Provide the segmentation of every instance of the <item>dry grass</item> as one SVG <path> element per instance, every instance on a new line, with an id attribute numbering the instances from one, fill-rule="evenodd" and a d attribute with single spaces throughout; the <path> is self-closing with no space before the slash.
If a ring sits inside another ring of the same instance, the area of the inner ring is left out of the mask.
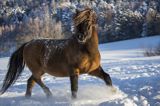
<path id="1" fill-rule="evenodd" d="M 151 56 L 160 56 L 160 42 L 159 45 L 153 48 L 154 47 L 152 47 L 145 49 L 144 54 L 144 56 L 150 57 Z"/>

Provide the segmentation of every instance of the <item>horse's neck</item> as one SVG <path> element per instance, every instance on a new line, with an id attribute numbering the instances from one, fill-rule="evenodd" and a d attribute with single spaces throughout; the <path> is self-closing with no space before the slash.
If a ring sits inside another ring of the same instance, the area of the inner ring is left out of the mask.
<path id="1" fill-rule="evenodd" d="M 98 51 L 98 36 L 97 31 L 94 25 L 93 27 L 92 36 L 90 40 L 86 43 L 87 49 L 88 49 L 90 53 L 94 53 Z"/>

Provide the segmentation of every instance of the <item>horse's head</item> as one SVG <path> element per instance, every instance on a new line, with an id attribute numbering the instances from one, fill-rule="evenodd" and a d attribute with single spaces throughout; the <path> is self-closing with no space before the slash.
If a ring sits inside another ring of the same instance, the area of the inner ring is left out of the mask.
<path id="1" fill-rule="evenodd" d="M 76 14 L 73 19 L 74 19 L 75 31 L 76 34 L 75 35 L 79 43 L 85 43 L 86 41 L 92 37 L 93 27 L 94 26 L 96 25 L 96 13 L 91 9 L 88 8 L 82 11 L 79 11 L 77 10 Z"/>

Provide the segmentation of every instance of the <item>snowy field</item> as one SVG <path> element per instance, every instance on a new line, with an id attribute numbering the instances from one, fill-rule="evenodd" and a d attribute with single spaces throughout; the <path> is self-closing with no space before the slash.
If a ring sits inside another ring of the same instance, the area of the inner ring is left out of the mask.
<path id="1" fill-rule="evenodd" d="M 51 90 L 53 94 L 52 98 L 47 99 L 41 88 L 37 84 L 33 89 L 33 95 L 30 99 L 26 99 L 24 96 L 26 88 L 26 84 L 27 80 L 31 74 L 26 67 L 22 75 L 13 86 L 12 85 L 4 95 L 0 96 L 0 106 L 160 106 L 160 56 L 148 57 L 143 56 L 144 49 L 148 47 L 153 47 L 160 43 L 160 36 L 156 36 L 154 37 L 144 38 L 124 41 L 106 44 L 99 45 L 100 48 L 102 60 L 101 62 L 103 67 L 106 72 L 110 74 L 113 81 L 114 87 L 116 88 L 116 92 L 113 92 L 113 90 L 105 85 L 103 81 L 97 78 L 86 75 L 81 75 L 79 79 L 79 86 L 78 97 L 75 101 L 71 99 L 70 87 L 70 83 L 69 78 L 57 78 L 48 75 L 44 75 L 43 80 Z M 8 58 L 0 58 L 0 87 L 1 85 L 7 70 Z"/>

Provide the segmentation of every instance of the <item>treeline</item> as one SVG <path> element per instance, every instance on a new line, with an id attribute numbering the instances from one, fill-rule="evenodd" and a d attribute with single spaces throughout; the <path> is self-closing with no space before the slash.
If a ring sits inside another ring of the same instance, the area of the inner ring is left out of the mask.
<path id="1" fill-rule="evenodd" d="M 91 7 L 96 11 L 98 20 L 97 19 L 98 24 L 99 38 L 100 43 L 110 42 L 128 39 L 142 37 L 151 36 L 160 34 L 160 0 L 4 0 L 0 2 L 0 56 L 7 56 L 14 51 L 17 47 L 23 43 L 35 38 L 57 38 L 55 39 L 67 38 L 71 36 L 74 29 L 71 17 L 74 15 L 76 9 L 83 9 L 87 7 Z"/>

